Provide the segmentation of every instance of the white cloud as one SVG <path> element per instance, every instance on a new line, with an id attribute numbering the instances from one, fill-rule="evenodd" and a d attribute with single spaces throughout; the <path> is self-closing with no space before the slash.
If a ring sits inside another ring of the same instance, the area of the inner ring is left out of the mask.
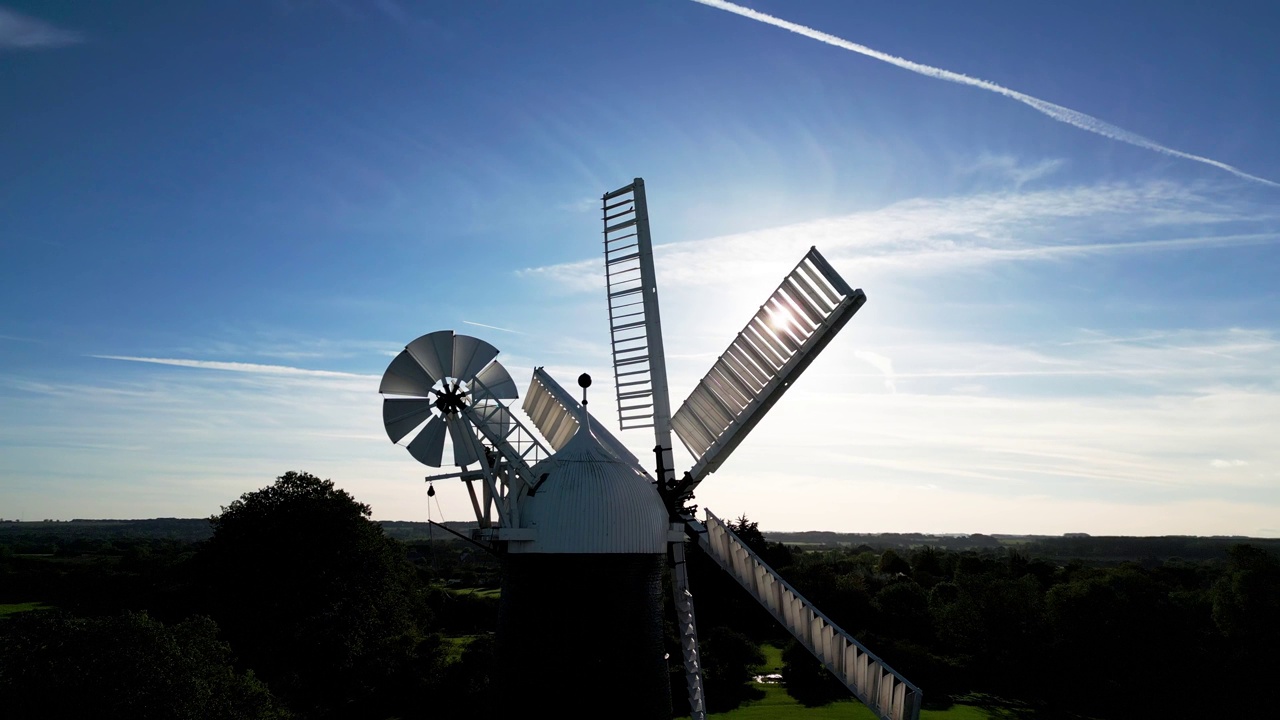
<path id="1" fill-rule="evenodd" d="M 907 305 L 964 302 L 933 291 L 946 271 L 983 264 L 1052 260 L 1082 255 L 1269 241 L 1278 212 L 1210 189 L 1149 182 L 906 201 L 871 211 L 708 241 L 664 245 L 657 249 L 672 400 L 676 406 L 808 244 L 817 244 L 844 274 L 876 266 L 875 301 L 832 343 L 727 463 L 698 490 L 700 503 L 726 516 L 745 511 L 768 528 L 800 528 L 1038 532 L 1252 532 L 1280 513 L 1280 450 L 1272 450 L 1274 429 L 1280 422 L 1280 338 L 1268 327 L 1188 329 L 1107 322 L 1106 330 L 1036 327 L 1033 342 L 1014 330 L 997 337 L 978 328 L 913 322 Z M 37 496 L 78 507 L 124 508 L 117 513 L 202 515 L 291 468 L 337 479 L 383 518 L 423 518 L 422 477 L 428 472 L 382 434 L 376 383 L 388 350 L 403 344 L 281 338 L 268 331 L 257 348 L 243 338 L 224 344 L 184 337 L 189 347 L 112 355 L 92 382 L 65 386 L 46 376 L 0 379 L 0 477 L 0 506 L 34 505 Z M 519 381 L 533 365 L 545 365 L 566 387 L 583 370 L 593 374 L 592 411 L 611 430 L 616 419 L 598 259 L 526 271 L 540 281 L 596 288 L 590 297 L 549 298 L 550 310 L 512 324 L 526 334 L 505 336 L 503 362 Z M 436 483 L 448 519 L 469 517 L 469 500 L 460 485 Z M 201 358 L 255 359 L 297 351 L 314 367 L 341 367 L 355 372 Z M 651 432 L 621 433 L 637 457 L 650 457 Z M 1222 514 L 1195 516 L 1196 503 L 1213 504 Z M 110 492 L 125 477 L 137 480 L 128 493 Z M 90 513 L 50 508 L 42 517 Z"/>
<path id="2" fill-rule="evenodd" d="M 942 198 L 915 198 L 868 211 L 709 239 L 654 246 L 655 262 L 664 293 L 674 286 L 738 285 L 754 279 L 775 279 L 813 245 L 845 272 L 941 273 L 957 268 L 1014 262 L 1040 262 L 1106 254 L 1174 251 L 1275 243 L 1280 241 L 1280 216 L 1273 207 L 1251 205 L 1231 195 L 1156 182 L 1143 184 L 1104 184 L 1021 192 L 1001 192 Z M 558 294 L 598 292 L 605 284 L 599 258 L 524 269 L 516 274 Z"/>
<path id="3" fill-rule="evenodd" d="M 181 364 L 188 372 L 118 373 L 94 372 L 92 382 L 29 381 L 11 378 L 0 384 L 0 448 L 0 475 L 7 479 L 0 491 L 0 506 L 17 510 L 24 507 L 45 517 L 207 516 L 243 492 L 265 485 L 287 469 L 307 470 L 362 490 L 355 495 L 365 502 L 381 496 L 384 517 L 398 514 L 384 491 L 395 479 L 422 475 L 412 464 L 389 468 L 396 456 L 381 428 L 376 376 L 239 363 Z"/>
<path id="4" fill-rule="evenodd" d="M 771 530 L 834 527 L 871 531 L 909 527 L 929 531 L 1259 534 L 1280 511 L 1274 476 L 1280 469 L 1280 448 L 1271 440 L 1280 421 L 1280 387 L 1274 369 L 1280 362 L 1280 341 L 1270 332 L 1237 329 L 1134 332 L 1134 342 L 1074 344 L 1070 338 L 1096 335 L 1085 331 L 1069 332 L 1062 342 L 1026 346 L 933 339 L 923 332 L 892 345 L 869 344 L 893 360 L 897 394 L 880 391 L 884 373 L 856 370 L 863 361 L 855 347 L 877 333 L 864 327 L 857 343 L 838 338 L 719 471 L 698 488 L 699 502 L 721 514 L 745 512 Z M 1078 372 L 1069 382 L 1052 385 L 1032 381 L 1040 372 Z M 987 381 L 980 388 L 962 387 L 932 377 L 974 377 Z M 1207 504 L 1219 509 L 1220 515 L 1195 510 Z M 1159 334 L 1160 343 L 1138 339 Z"/>
<path id="5" fill-rule="evenodd" d="M 604 288 L 605 282 L 600 260 L 592 259 L 545 266 L 527 268 L 517 271 L 517 276 L 534 280 L 551 292 L 561 294 L 594 291 Z"/>
<path id="6" fill-rule="evenodd" d="M 1126 380 L 1131 391 L 1200 391 L 1228 385 L 1265 389 L 1278 387 L 1273 369 L 1280 360 L 1280 341 L 1271 332 L 1233 328 L 1218 330 L 1171 330 L 1158 333 L 1143 333 L 1131 338 L 1111 338 L 1108 342 L 1072 341 L 1020 346 L 976 341 L 906 341 L 880 348 L 895 355 L 894 379 L 909 392 L 920 391 L 920 386 L 909 381 L 942 378 L 1010 378 L 1069 377 L 1094 380 L 1099 393 L 1112 394 L 1115 386 L 1096 384 L 1106 380 Z M 1092 385 L 1087 382 L 1071 385 L 1072 394 L 1090 394 Z M 879 377 L 878 373 L 836 372 L 835 377 Z"/>
<path id="7" fill-rule="evenodd" d="M 1011 181 L 1017 189 L 1026 184 L 1054 174 L 1065 166 L 1066 162 L 1061 159 L 1044 159 L 1029 165 L 1021 163 L 1015 156 L 983 154 L 971 164 L 958 170 L 961 175 L 983 175 L 992 174 Z"/>
<path id="8" fill-rule="evenodd" d="M 1249 462 L 1239 459 L 1232 459 L 1228 460 L 1224 459 L 1215 459 L 1210 462 L 1212 467 L 1219 468 L 1230 468 L 1247 466 Z"/>
<path id="9" fill-rule="evenodd" d="M 858 350 L 853 353 L 856 358 L 870 365 L 879 371 L 884 377 L 884 386 L 891 392 L 897 392 L 895 376 L 892 360 L 885 356 L 874 352 L 862 350 Z"/>
<path id="10" fill-rule="evenodd" d="M 562 211 L 575 214 L 584 214 L 599 210 L 601 205 L 601 198 L 591 197 L 586 197 L 559 204 L 557 208 Z"/>
<path id="11" fill-rule="evenodd" d="M 1259 532 L 1280 509 L 1273 479 L 1280 463 L 1272 438 L 1280 419 L 1280 394 L 1273 368 L 1280 364 L 1280 341 L 1271 332 L 1247 329 L 1143 331 L 1097 343 L 1098 333 L 1071 330 L 1057 341 L 1025 346 L 932 338 L 925 332 L 885 341 L 869 326 L 857 342 L 835 341 L 722 468 L 698 489 L 700 503 L 722 514 L 745 512 L 768 528 L 1014 532 L 1206 533 Z M 387 520 L 425 518 L 421 478 L 428 472 L 382 434 L 375 375 L 240 363 L 182 361 L 192 372 L 133 373 L 77 384 L 8 378 L 3 384 L 0 505 L 48 516 L 205 515 L 289 469 L 332 477 Z M 602 388 L 591 396 L 595 416 L 612 429 L 614 418 L 606 348 L 576 341 L 565 364 L 546 354 L 534 359 L 564 382 L 585 369 L 599 376 Z M 470 513 L 466 491 L 454 483 L 436 483 L 447 519 L 466 519 Z M 706 371 L 707 359 L 673 361 L 673 400 Z M 1035 373 L 1078 373 L 1076 382 L 1061 391 L 1017 384 Z M 620 435 L 644 458 L 652 437 L 638 430 Z M 981 392 L 933 378 L 983 376 Z M 896 395 L 882 390 L 891 373 Z M 1215 513 L 1191 512 L 1208 504 Z"/>
<path id="12" fill-rule="evenodd" d="M 0 49 L 25 50 L 60 47 L 80 43 L 83 39 L 80 33 L 59 28 L 47 22 L 0 7 Z"/>

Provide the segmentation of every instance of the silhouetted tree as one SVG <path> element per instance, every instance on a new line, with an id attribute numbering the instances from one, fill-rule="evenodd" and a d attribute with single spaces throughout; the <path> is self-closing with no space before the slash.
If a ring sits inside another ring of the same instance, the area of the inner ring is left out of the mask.
<path id="1" fill-rule="evenodd" d="M 416 655 L 425 613 L 419 585 L 399 543 L 385 536 L 380 526 L 370 519 L 371 509 L 329 482 L 306 473 L 288 472 L 268 487 L 244 495 L 211 519 L 215 533 L 196 558 L 206 587 L 208 607 L 243 660 L 297 710 L 311 716 L 372 714 L 387 711 L 378 704 L 396 703 L 414 677 L 429 672 L 432 659 Z"/>
<path id="2" fill-rule="evenodd" d="M 917 573 L 923 572 L 935 576 L 941 576 L 944 572 L 942 561 L 943 553 L 933 546 L 925 546 L 912 552 L 910 563 L 912 570 Z"/>
<path id="3" fill-rule="evenodd" d="M 763 556 L 767 551 L 767 543 L 758 526 L 758 522 L 750 521 L 744 513 L 736 520 L 727 521 L 726 525 L 746 546 L 758 555 Z"/>
<path id="4" fill-rule="evenodd" d="M 745 701 L 759 699 L 764 694 L 751 685 L 756 668 L 765 662 L 765 657 L 756 643 L 744 634 L 722 626 L 713 628 L 701 640 L 700 644 L 707 708 L 710 712 L 724 712 L 735 708 Z"/>

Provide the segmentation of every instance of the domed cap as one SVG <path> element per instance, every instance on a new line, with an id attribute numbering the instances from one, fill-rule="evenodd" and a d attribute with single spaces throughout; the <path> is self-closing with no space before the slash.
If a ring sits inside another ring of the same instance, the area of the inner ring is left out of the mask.
<path id="1" fill-rule="evenodd" d="M 534 477 L 540 479 L 536 493 L 523 499 L 520 526 L 537 530 L 537 539 L 527 543 L 511 543 L 511 553 L 665 553 L 668 515 L 656 489 L 638 469 L 616 457 L 604 448 L 585 423 L 557 453 L 532 467 Z"/>

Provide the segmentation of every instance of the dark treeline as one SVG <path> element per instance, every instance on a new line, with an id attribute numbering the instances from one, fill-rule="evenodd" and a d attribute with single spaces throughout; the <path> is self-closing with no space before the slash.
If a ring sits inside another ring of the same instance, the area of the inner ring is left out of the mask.
<path id="1" fill-rule="evenodd" d="M 923 689 L 927 706 L 941 706 L 960 696 L 995 697 L 1036 717 L 1090 717 L 1095 718 L 1255 716 L 1270 700 L 1257 690 L 1269 686 L 1280 671 L 1276 650 L 1280 640 L 1280 561 L 1274 551 L 1243 543 L 1221 543 L 1211 558 L 1194 560 L 1157 553 L 1206 546 L 1196 538 L 1068 538 L 1088 559 L 1061 560 L 1063 547 L 1055 538 L 1049 558 L 1038 555 L 1042 543 L 954 552 L 929 546 L 878 551 L 867 547 L 805 550 L 766 541 L 754 524 L 742 517 L 735 525 L 740 537 L 830 617 Z M 692 568 L 701 627 L 733 627 L 753 640 L 786 643 L 789 639 L 770 617 L 704 556 Z M 809 705 L 848 695 L 803 650 L 788 649 L 784 674 L 791 694 Z M 1137 553 L 1122 562 L 1124 547 Z"/>
<path id="2" fill-rule="evenodd" d="M 199 541 L 103 534 L 104 523 L 58 523 L 75 532 L 50 539 L 39 535 L 0 544 L 0 604 L 40 602 L 44 608 L 11 614 L 0 622 L 0 693 L 6 718 L 421 718 L 484 708 L 489 701 L 490 633 L 497 617 L 496 596 L 475 590 L 499 586 L 499 565 L 493 557 L 466 544 L 428 539 L 407 544 L 388 537 L 367 507 L 328 482 L 303 473 L 287 473 L 271 486 L 244 495 L 206 522 L 205 539 Z"/>
<path id="3" fill-rule="evenodd" d="M 1130 536 L 1092 536 L 1080 533 L 1062 536 L 968 534 L 964 535 L 938 535 L 922 533 L 840 533 L 825 531 L 768 532 L 769 541 L 816 549 L 854 548 L 912 550 L 926 546 L 941 550 L 961 551 L 1015 547 L 1030 555 L 1064 560 L 1081 559 L 1118 562 L 1127 561 L 1158 562 L 1175 557 L 1187 560 L 1220 560 L 1231 545 L 1246 543 L 1280 553 L 1280 538 L 1266 538 L 1179 536 L 1136 537 Z"/>
<path id="4" fill-rule="evenodd" d="M 368 508 L 330 483 L 303 473 L 287 473 L 271 486 L 246 494 L 194 531 L 188 520 L 4 523 L 0 533 L 0 604 L 41 602 L 45 607 L 0 619 L 0 690 L 6 717 L 255 718 L 422 718 L 448 713 L 486 713 L 498 686 L 491 673 L 500 567 L 493 555 L 421 523 L 373 523 Z M 928 706 L 942 706 L 956 698 L 988 698 L 1031 716 L 1112 718 L 1253 716 L 1268 700 L 1261 691 L 1280 671 L 1274 649 L 1280 641 L 1280 564 L 1272 543 L 1215 538 L 1027 538 L 1008 546 L 989 536 L 974 536 L 957 549 L 932 545 L 930 536 L 861 536 L 857 545 L 799 547 L 766 541 L 756 524 L 742 517 L 733 525 L 742 538 L 830 617 L 924 689 Z M 848 696 L 731 578 L 695 551 L 689 569 L 697 602 L 708 698 L 714 710 L 729 709 L 758 695 L 749 682 L 763 642 L 782 646 L 787 692 L 811 706 Z M 682 698 L 682 669 L 672 664 L 673 697 Z M 538 668 L 551 682 L 566 669 Z M 673 627 L 669 641 L 671 658 L 680 657 Z"/>
<path id="5" fill-rule="evenodd" d="M 1032 556 L 1068 561 L 1079 558 L 1094 561 L 1159 563 L 1174 556 L 1186 560 L 1219 560 L 1232 545 L 1248 543 L 1280 554 L 1280 538 L 1209 537 L 1197 536 L 1159 536 L 1153 537 L 1068 535 L 1064 536 L 901 533 L 841 533 L 826 531 L 767 532 L 768 540 L 808 549 L 833 549 L 912 550 L 927 546 L 942 550 L 960 551 L 1015 547 Z M 0 545 L 22 554 L 36 554 L 101 552 L 110 543 L 150 540 L 201 541 L 211 537 L 213 530 L 207 518 L 161 518 L 137 520 L 0 521 Z M 424 521 L 380 521 L 385 535 L 409 544 L 449 538 L 448 534 Z M 465 535 L 478 525 L 474 522 L 444 522 L 448 528 Z"/>
<path id="6" fill-rule="evenodd" d="M 7 546 L 15 552 L 26 554 L 50 554 L 62 550 L 68 552 L 101 552 L 104 543 L 150 540 L 175 540 L 185 542 L 196 542 L 209 539 L 214 532 L 207 518 L 158 518 L 130 520 L 95 519 L 28 521 L 0 520 L 0 545 Z M 425 522 L 401 521 L 381 521 L 386 536 L 405 542 L 426 541 L 441 537 L 442 531 Z M 478 525 L 474 522 L 446 522 L 445 526 L 464 534 Z"/>

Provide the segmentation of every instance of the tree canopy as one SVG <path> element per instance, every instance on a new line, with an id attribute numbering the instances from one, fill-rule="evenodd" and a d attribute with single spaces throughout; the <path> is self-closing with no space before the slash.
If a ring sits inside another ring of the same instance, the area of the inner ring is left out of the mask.
<path id="1" fill-rule="evenodd" d="M 128 718 L 132 720 L 266 720 L 289 717 L 254 674 L 237 671 L 232 665 L 230 648 L 217 638 L 218 626 L 206 617 L 195 617 L 168 627 L 144 613 L 128 613 L 112 617 L 84 618 L 57 611 L 40 611 L 21 614 L 0 624 L 0 692 L 6 717 L 77 718 Z"/>
<path id="2" fill-rule="evenodd" d="M 199 575 L 205 582 L 208 611 L 221 623 L 236 650 L 291 706 L 311 716 L 360 714 L 375 695 L 386 701 L 389 686 L 404 686 L 406 672 L 420 678 L 424 673 L 416 657 L 425 610 L 421 590 L 398 542 L 386 537 L 366 506 L 332 483 L 304 472 L 287 472 L 272 485 L 241 496 L 211 519 L 214 534 L 198 555 Z"/>

